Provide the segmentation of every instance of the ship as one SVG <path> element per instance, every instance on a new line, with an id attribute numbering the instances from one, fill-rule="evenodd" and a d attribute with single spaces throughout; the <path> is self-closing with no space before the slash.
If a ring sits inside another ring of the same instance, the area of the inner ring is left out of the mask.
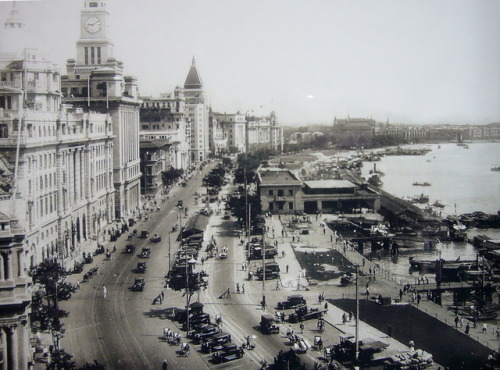
<path id="1" fill-rule="evenodd" d="M 413 185 L 414 186 L 430 186 L 432 185 L 428 182 L 421 182 L 423 183 L 418 182 L 414 182 Z"/>
<path id="2" fill-rule="evenodd" d="M 411 201 L 414 203 L 417 203 L 424 204 L 429 202 L 429 197 L 427 195 L 421 194 L 421 195 L 413 197 Z"/>
<path id="3" fill-rule="evenodd" d="M 459 257 L 453 261 L 448 261 L 441 258 L 441 266 L 446 267 L 447 270 L 460 268 L 462 269 L 467 268 L 467 269 L 477 265 L 477 260 L 465 260 L 461 261 Z M 411 268 L 419 270 L 425 269 L 429 270 L 433 270 L 437 268 L 437 265 L 439 261 L 438 259 L 434 260 L 419 260 L 412 258 L 414 257 L 409 257 L 409 261 Z"/>
<path id="4" fill-rule="evenodd" d="M 491 171 L 500 171 L 500 167 L 493 167 L 492 166 Z"/>
<path id="5" fill-rule="evenodd" d="M 444 204 L 436 200 L 432 205 L 432 206 L 440 208 L 444 208 L 445 206 Z"/>

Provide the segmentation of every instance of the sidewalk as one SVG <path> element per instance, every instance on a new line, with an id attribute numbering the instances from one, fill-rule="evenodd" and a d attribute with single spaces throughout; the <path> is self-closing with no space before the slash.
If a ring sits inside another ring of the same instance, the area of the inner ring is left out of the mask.
<path id="1" fill-rule="evenodd" d="M 294 250 L 306 250 L 310 252 L 314 250 L 336 250 L 342 254 L 354 265 L 358 265 L 363 282 L 369 282 L 371 296 L 377 296 L 390 297 L 394 300 L 399 299 L 399 292 L 404 284 L 397 279 L 388 271 L 377 269 L 375 265 L 352 248 L 348 246 L 344 249 L 345 242 L 335 242 L 336 237 L 331 229 L 322 227 L 324 217 L 311 216 L 309 220 L 310 224 L 308 228 L 309 234 L 301 235 L 298 243 L 296 235 L 294 243 L 288 226 L 292 216 L 286 215 L 274 215 L 266 220 L 266 224 L 270 227 L 268 234 L 270 242 L 275 240 L 272 236 L 272 229 L 278 242 L 279 256 L 284 251 L 286 257 L 275 259 L 280 265 L 282 273 L 282 283 L 284 287 L 289 287 L 296 290 L 298 280 L 304 286 L 310 288 L 318 293 L 327 290 L 338 297 L 355 298 L 354 289 L 337 288 L 339 283 L 319 283 L 316 288 L 310 286 L 306 279 L 298 277 L 303 276 L 303 272 L 293 252 Z M 449 310 L 423 298 L 418 305 L 412 301 L 411 294 L 403 295 L 402 302 L 413 305 L 422 311 L 450 326 L 454 327 L 455 314 Z M 471 322 L 470 337 L 492 350 L 498 350 L 500 341 L 497 337 L 498 326 L 487 323 L 487 332 L 483 332 L 481 323 L 474 329 Z M 339 329 L 349 333 L 349 325 L 340 324 L 343 311 L 330 305 L 326 320 Z M 378 338 L 382 341 L 387 341 L 387 336 L 363 323 L 360 327 L 360 336 L 368 336 L 374 339 Z M 402 348 L 407 347 L 400 343 L 391 343 L 391 348 Z M 464 328 L 458 327 L 457 330 L 463 332 Z M 286 236 L 281 235 L 284 227 Z M 364 292 L 364 287 L 360 289 L 360 294 Z M 286 274 L 286 265 L 290 266 Z"/>

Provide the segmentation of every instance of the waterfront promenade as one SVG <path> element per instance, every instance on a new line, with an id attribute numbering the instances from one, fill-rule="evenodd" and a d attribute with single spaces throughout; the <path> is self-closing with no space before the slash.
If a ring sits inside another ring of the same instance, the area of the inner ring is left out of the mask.
<path id="1" fill-rule="evenodd" d="M 287 215 L 274 215 L 266 220 L 266 225 L 269 225 L 268 240 L 272 243 L 277 239 L 279 252 L 285 251 L 285 258 L 278 258 L 282 271 L 288 264 L 288 274 L 282 274 L 282 282 L 284 286 L 292 287 L 293 291 L 308 286 L 307 280 L 299 277 L 304 274 L 295 256 L 294 251 L 306 251 L 310 253 L 314 251 L 335 250 L 341 254 L 353 264 L 359 266 L 360 273 L 359 296 L 366 300 L 365 289 L 367 282 L 370 290 L 370 297 L 376 296 L 391 297 L 393 301 L 399 301 L 399 293 L 405 284 L 412 284 L 419 290 L 425 289 L 423 285 L 418 285 L 416 281 L 410 277 L 406 280 L 394 276 L 390 271 L 379 268 L 375 262 L 371 262 L 349 246 L 345 247 L 345 243 L 341 240 L 337 239 L 332 230 L 325 226 L 324 217 L 310 216 L 306 224 L 309 234 L 300 235 L 300 241 L 296 241 L 298 233 L 293 234 L 289 227 L 292 217 Z M 428 300 L 424 294 L 418 304 L 413 299 L 412 294 L 408 293 L 403 295 L 400 304 L 410 305 L 438 320 L 449 327 L 455 328 L 455 316 L 453 312 Z M 480 322 L 475 328 L 470 321 L 470 328 L 469 337 L 486 348 L 485 352 L 492 352 L 498 349 L 500 343 L 497 334 L 498 327 L 488 323 L 485 333 Z M 332 300 L 346 298 L 355 299 L 355 288 L 353 284 L 342 288 L 338 281 L 319 282 L 312 288 L 316 292 L 324 292 L 326 300 Z M 349 313 L 331 305 L 325 319 L 340 330 L 350 334 L 354 333 L 353 323 L 342 324 L 342 313 Z M 360 328 L 360 338 L 365 337 L 378 338 L 382 341 L 388 342 L 387 332 L 381 332 L 363 322 Z M 457 340 L 463 335 L 468 320 L 464 319 L 455 329 Z M 403 349 L 405 344 L 391 341 L 391 348 Z M 430 282 L 427 288 L 432 289 L 434 282 Z M 438 334 L 429 332 L 429 337 Z"/>

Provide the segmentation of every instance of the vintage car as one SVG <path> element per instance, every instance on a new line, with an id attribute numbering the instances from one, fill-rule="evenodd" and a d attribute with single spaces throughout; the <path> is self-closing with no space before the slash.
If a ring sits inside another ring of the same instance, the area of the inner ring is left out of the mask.
<path id="1" fill-rule="evenodd" d="M 130 245 L 126 245 L 125 252 L 125 253 L 129 254 L 133 254 L 134 253 L 136 248 L 135 247 L 134 245 L 128 244 Z"/>
<path id="2" fill-rule="evenodd" d="M 227 333 L 223 332 L 220 332 L 208 338 L 204 339 L 201 346 L 201 350 L 206 353 L 209 353 L 219 351 L 223 349 L 223 344 L 231 342 L 231 335 Z"/>
<path id="3" fill-rule="evenodd" d="M 243 349 L 239 347 L 233 343 L 226 343 L 222 345 L 222 350 L 217 352 L 213 353 L 212 358 L 212 362 L 218 364 L 242 358 L 244 353 Z"/>
<path id="4" fill-rule="evenodd" d="M 224 217 L 223 215 L 223 219 L 228 220 L 230 219 L 230 215 L 229 212 L 225 212 Z"/>
<path id="5" fill-rule="evenodd" d="M 147 262 L 140 262 L 136 264 L 138 265 L 137 266 L 135 272 L 140 273 L 145 273 L 147 268 L 146 263 Z"/>
<path id="6" fill-rule="evenodd" d="M 282 301 L 278 302 L 277 307 L 279 310 L 296 308 L 297 306 L 306 304 L 306 300 L 304 299 L 302 295 L 291 295 L 289 296 L 288 296 L 286 301 Z"/>
<path id="7" fill-rule="evenodd" d="M 265 314 L 261 315 L 260 327 L 261 331 L 265 334 L 278 334 L 279 332 L 279 326 L 275 324 L 275 318 L 273 315 L 269 314 Z"/>
<path id="8" fill-rule="evenodd" d="M 220 329 L 217 325 L 213 325 L 211 324 L 206 327 L 200 331 L 194 334 L 192 337 L 195 342 L 199 343 L 203 340 L 213 336 L 216 334 L 220 333 Z"/>
<path id="9" fill-rule="evenodd" d="M 150 240 L 152 243 L 156 243 L 161 242 L 161 236 L 157 234 L 154 234 L 154 236 L 150 238 Z"/>
<path id="10" fill-rule="evenodd" d="M 178 208 L 183 208 L 183 200 L 178 200 L 177 205 Z"/>
<path id="11" fill-rule="evenodd" d="M 143 278 L 135 278 L 135 280 L 133 285 L 131 288 L 132 291 L 143 291 L 144 289 L 145 283 L 145 279 Z"/>
<path id="12" fill-rule="evenodd" d="M 139 237 L 142 238 L 148 238 L 150 234 L 149 235 L 149 231 L 145 230 L 141 231 L 141 233 Z"/>
<path id="13" fill-rule="evenodd" d="M 151 254 L 151 252 L 150 247 L 143 247 L 141 252 L 139 256 L 139 257 L 144 258 L 149 258 Z"/>

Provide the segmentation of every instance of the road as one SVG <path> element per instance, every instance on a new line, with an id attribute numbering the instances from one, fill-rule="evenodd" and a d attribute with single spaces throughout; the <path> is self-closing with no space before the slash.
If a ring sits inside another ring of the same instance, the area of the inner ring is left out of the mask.
<path id="1" fill-rule="evenodd" d="M 171 233 L 172 226 L 179 222 L 179 209 L 175 206 L 180 198 L 190 212 L 205 205 L 195 203 L 195 192 L 205 192 L 204 188 L 200 189 L 202 176 L 210 169 L 206 167 L 203 172 L 193 176 L 186 187 L 177 188 L 166 202 L 160 204 L 160 211 L 151 212 L 147 221 L 141 221 L 132 227 L 137 229 L 139 233 L 144 229 L 162 236 L 162 243 L 152 243 L 147 239 L 134 238 L 130 242 L 124 234 L 116 243 L 107 243 L 106 247 L 111 249 L 114 244 L 117 249 L 110 260 L 105 260 L 103 255 L 96 256 L 92 265 L 85 265 L 84 273 L 94 264 L 99 267 L 99 274 L 86 283 L 80 283 L 81 287 L 70 300 L 62 303 L 61 307 L 69 311 L 70 315 L 65 321 L 66 332 L 61 346 L 75 356 L 78 365 L 96 360 L 105 365 L 107 369 L 152 369 L 160 367 L 163 359 L 167 359 L 171 368 L 208 368 L 227 367 L 228 364 L 214 365 L 209 362 L 210 356 L 199 352 L 199 346 L 194 346 L 189 358 L 177 356 L 178 347 L 167 344 L 160 337 L 163 326 L 184 334 L 176 324 L 165 317 L 166 307 L 185 307 L 186 302 L 181 292 L 175 292 L 164 287 L 170 249 L 172 261 L 178 246 L 176 239 L 178 232 Z M 210 275 L 209 288 L 194 295 L 193 301 L 198 299 L 205 304 L 205 311 L 213 314 L 221 314 L 223 318 L 223 330 L 229 332 L 237 344 L 241 344 L 247 335 L 255 335 L 257 347 L 254 351 L 245 351 L 244 358 L 230 363 L 230 368 L 257 368 L 260 359 L 265 358 L 269 363 L 280 349 L 287 349 L 281 335 L 265 336 L 256 331 L 262 312 L 259 302 L 262 292 L 262 282 L 246 282 L 246 294 L 236 294 L 235 283 L 243 284 L 248 272 L 242 270 L 241 263 L 244 259 L 244 249 L 240 243 L 234 220 L 223 220 L 220 215 L 212 215 L 209 225 L 205 233 L 205 241 L 214 235 L 219 246 L 227 245 L 229 250 L 228 258 L 223 260 L 208 259 L 202 267 L 198 264 L 197 268 L 204 268 Z M 124 254 L 125 244 L 135 244 L 137 255 L 145 245 L 151 246 L 151 258 L 142 259 L 133 254 Z M 145 277 L 146 285 L 143 292 L 134 292 L 129 289 L 138 275 Z M 134 273 L 137 262 L 147 261 L 147 270 L 145 274 Z M 152 305 L 152 301 L 163 290 L 166 297 L 162 305 Z M 232 299 L 217 298 L 229 287 L 232 293 Z M 70 275 L 70 280 L 82 279 L 82 274 Z M 107 291 L 106 298 L 102 295 L 105 286 Z M 232 191 L 229 186 L 224 192 Z M 211 207 L 218 207 L 212 202 Z"/>

